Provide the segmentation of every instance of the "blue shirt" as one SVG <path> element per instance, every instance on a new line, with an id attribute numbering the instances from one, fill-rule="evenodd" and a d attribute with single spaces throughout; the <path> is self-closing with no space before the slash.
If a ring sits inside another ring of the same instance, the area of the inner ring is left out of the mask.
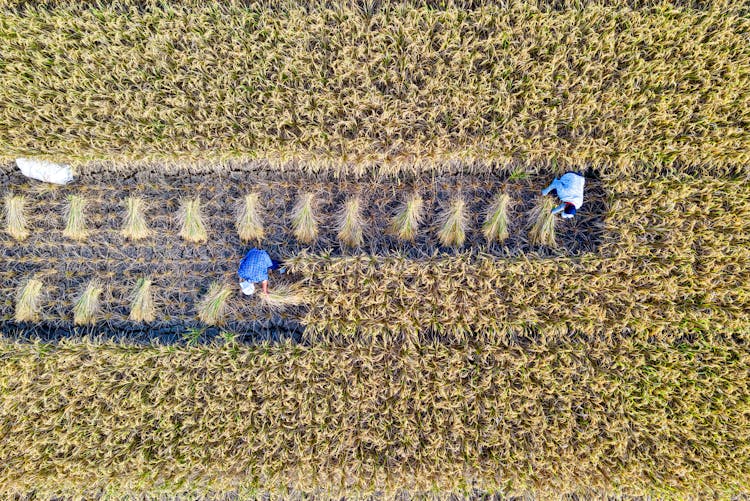
<path id="1" fill-rule="evenodd" d="M 254 283 L 262 282 L 268 280 L 268 269 L 272 267 L 273 263 L 268 253 L 265 251 L 253 248 L 247 253 L 241 262 L 239 267 L 238 274 L 241 279 Z"/>

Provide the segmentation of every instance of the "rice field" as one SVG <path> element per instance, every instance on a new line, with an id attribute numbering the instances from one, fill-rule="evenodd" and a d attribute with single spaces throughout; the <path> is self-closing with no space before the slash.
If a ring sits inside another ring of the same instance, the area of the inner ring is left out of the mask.
<path id="1" fill-rule="evenodd" d="M 16 499 L 561 498 L 739 499 L 750 494 L 750 88 L 750 3 L 724 0 L 583 0 L 433 0 L 232 2 L 0 0 L 0 498 Z M 236 268 L 248 248 L 265 248 L 284 268 L 270 273 L 269 294 L 241 295 Z M 549 214 L 559 199 L 539 193 L 556 176 L 571 169 L 586 175 L 585 202 L 571 221 Z M 45 185 L 23 177 L 11 162 L 20 155 L 71 163 L 78 177 L 68 186 Z"/>
<path id="2" fill-rule="evenodd" d="M 0 2 L 0 80 L 0 162 L 24 155 L 67 160 L 87 172 L 92 161 L 108 162 L 112 172 L 122 175 L 142 169 L 145 162 L 179 173 L 179 164 L 192 163 L 206 172 L 226 172 L 232 163 L 258 159 L 277 171 L 290 162 L 297 169 L 346 173 L 381 172 L 388 173 L 471 168 L 494 171 L 517 168 L 552 173 L 594 164 L 608 174 L 629 175 L 696 165 L 712 176 L 745 171 L 750 159 L 750 45 L 747 1 L 613 1 L 559 2 L 543 1 L 493 2 L 388 1 L 382 2 L 230 2 L 168 1 L 151 4 L 135 0 L 113 2 L 45 1 L 37 9 L 18 7 L 24 2 Z"/>
<path id="3" fill-rule="evenodd" d="M 746 344 L 714 340 L 678 344 L 624 340 L 617 344 L 569 341 L 516 345 L 426 343 L 420 346 L 368 343 L 299 345 L 290 343 L 250 345 L 229 343 L 177 349 L 165 346 L 140 347 L 78 340 L 49 344 L 1 342 L 0 347 L 0 427 L 5 441 L 0 450 L 0 492 L 6 495 L 34 490 L 37 496 L 118 494 L 140 492 L 183 494 L 234 492 L 245 498 L 267 491 L 283 497 L 295 492 L 315 492 L 319 496 L 446 492 L 470 494 L 473 489 L 516 495 L 558 496 L 560 487 L 592 496 L 614 492 L 626 496 L 726 498 L 749 489 L 750 353 Z"/>

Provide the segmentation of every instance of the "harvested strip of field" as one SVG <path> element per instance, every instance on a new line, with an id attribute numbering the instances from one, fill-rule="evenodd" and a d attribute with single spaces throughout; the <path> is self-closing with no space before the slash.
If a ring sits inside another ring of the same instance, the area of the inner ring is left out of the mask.
<path id="1" fill-rule="evenodd" d="M 207 3 L 196 0 L 145 4 L 138 0 L 103 2 L 101 6 L 75 0 L 30 9 L 5 2 L 0 12 L 0 81 L 0 149 L 3 159 L 31 155 L 82 163 L 97 160 L 117 162 L 117 172 L 138 170 L 138 166 L 123 167 L 122 162 L 264 159 L 276 167 L 293 160 L 296 168 L 362 172 L 377 168 L 386 172 L 409 171 L 459 162 L 487 164 L 522 162 L 531 170 L 561 170 L 580 165 L 604 165 L 606 174 L 653 172 L 670 165 L 700 165 L 703 173 L 716 175 L 750 165 L 750 23 L 745 2 L 688 2 L 632 9 L 640 3 L 593 1 L 557 10 L 542 2 L 433 9 L 410 2 L 373 2 L 368 9 L 346 1 L 327 6 L 304 1 L 275 4 L 241 2 Z"/>
<path id="2" fill-rule="evenodd" d="M 577 493 L 687 497 L 726 497 L 750 490 L 750 352 L 746 345 L 701 342 L 676 346 L 626 341 L 616 344 L 567 342 L 529 346 L 445 346 L 437 344 L 391 348 L 371 344 L 302 346 L 290 344 L 247 346 L 230 345 L 181 349 L 67 342 L 54 345 L 1 343 L 0 350 L 0 430 L 5 444 L 0 449 L 0 492 L 6 495 L 34 491 L 37 496 L 74 494 L 90 497 L 101 492 L 142 492 L 225 491 L 282 493 L 288 488 L 335 494 L 407 489 L 411 492 L 483 489 L 513 494 L 532 493 L 545 498 L 559 493 L 559 486 Z"/>
<path id="3" fill-rule="evenodd" d="M 39 273 L 47 290 L 40 304 L 41 320 L 63 327 L 73 321 L 73 302 L 88 281 L 96 278 L 104 284 L 98 321 L 120 329 L 131 320 L 132 296 L 139 281 L 149 277 L 157 312 L 155 329 L 168 328 L 179 322 L 187 328 L 204 328 L 199 319 L 200 302 L 214 280 L 233 287 L 224 316 L 226 329 L 243 333 L 257 330 L 257 326 L 279 317 L 286 322 L 301 319 L 301 308 L 290 307 L 274 312 L 254 298 L 240 297 L 236 272 L 243 253 L 255 244 L 266 249 L 276 258 L 287 258 L 305 249 L 321 254 L 361 253 L 384 254 L 397 250 L 417 258 L 452 249 L 441 247 L 439 240 L 440 212 L 456 196 L 466 201 L 471 220 L 463 248 L 478 249 L 501 256 L 528 253 L 540 256 L 581 254 L 594 251 L 602 238 L 606 193 L 601 182 L 592 178 L 586 208 L 575 223 L 560 227 L 558 250 L 529 245 L 525 224 L 526 215 L 545 180 L 537 178 L 514 179 L 472 175 L 419 178 L 397 184 L 373 178 L 347 182 L 324 177 L 317 179 L 297 176 L 273 177 L 238 175 L 217 182 L 214 177 L 200 176 L 175 178 L 143 175 L 127 180 L 101 180 L 55 188 L 32 182 L 10 171 L 3 178 L 11 190 L 26 197 L 25 211 L 30 231 L 25 241 L 19 242 L 6 232 L 0 233 L 0 320 L 10 321 L 14 316 L 18 286 Z M 292 223 L 295 201 L 303 186 L 316 193 L 319 228 L 316 243 L 307 246 L 295 240 Z M 413 241 L 402 241 L 387 232 L 389 224 L 398 207 L 416 189 L 423 195 L 425 218 Z M 481 228 L 485 210 L 497 192 L 507 193 L 516 203 L 509 213 L 509 237 L 501 243 L 487 244 Z M 264 236 L 259 243 L 241 243 L 236 221 L 236 205 L 253 192 L 258 193 L 264 224 Z M 206 243 L 192 243 L 181 238 L 180 199 L 199 198 L 208 239 Z M 354 250 L 340 241 L 340 213 L 352 196 L 360 196 L 362 245 Z M 69 194 L 86 201 L 87 240 L 79 242 L 62 237 Z M 140 200 L 138 211 L 150 233 L 139 239 L 127 238 L 122 232 L 133 198 Z M 271 289 L 292 283 L 300 277 L 274 275 Z"/>
<path id="4" fill-rule="evenodd" d="M 283 320 L 306 322 L 311 337 L 330 336 L 351 341 L 361 335 L 416 336 L 430 330 L 460 337 L 477 333 L 515 337 L 531 328 L 546 335 L 572 330 L 589 335 L 601 330 L 669 337 L 675 328 L 735 331 L 750 325 L 750 185 L 744 181 L 674 176 L 655 181 L 593 181 L 585 207 L 572 222 L 557 221 L 561 253 L 542 253 L 526 243 L 523 216 L 533 202 L 540 179 L 506 180 L 469 176 L 447 176 L 433 182 L 415 181 L 388 191 L 379 181 L 364 185 L 307 180 L 321 195 L 322 233 L 312 252 L 291 256 L 307 247 L 292 242 L 291 213 L 301 178 L 273 181 L 232 179 L 218 185 L 199 178 L 177 182 L 127 180 L 112 186 L 97 184 L 35 192 L 29 185 L 15 185 L 13 190 L 26 196 L 32 234 L 21 244 L 8 235 L 0 235 L 0 291 L 2 320 L 13 318 L 18 287 L 32 276 L 41 276 L 47 291 L 39 304 L 43 321 L 68 323 L 72 320 L 72 299 L 93 277 L 105 283 L 100 321 L 116 326 L 128 322 L 133 291 L 139 279 L 151 276 L 159 321 L 169 328 L 176 323 L 199 329 L 198 305 L 212 281 L 235 284 L 236 267 L 246 246 L 240 243 L 235 223 L 234 205 L 256 186 L 262 187 L 266 206 L 264 245 L 275 255 L 286 256 L 299 276 L 274 277 L 274 286 L 301 279 L 310 309 L 292 308 L 280 313 Z M 352 194 L 361 192 L 367 203 L 363 211 L 369 231 L 363 251 L 401 250 L 402 255 L 337 257 L 325 253 L 326 246 L 338 245 L 338 212 Z M 447 206 L 455 193 L 464 193 L 473 216 L 469 253 L 436 254 L 440 206 Z M 429 216 L 415 242 L 398 242 L 386 235 L 391 215 L 417 186 L 424 194 Z M 203 198 L 212 236 L 206 244 L 190 244 L 180 240 L 175 216 L 179 200 L 186 192 Z M 480 223 L 496 192 L 508 191 L 520 202 L 510 211 L 511 237 L 501 245 L 486 246 Z M 241 297 L 236 289 L 226 312 L 227 330 L 253 331 L 276 316 L 256 300 Z M 85 244 L 61 240 L 66 194 L 74 192 L 90 200 L 90 237 Z M 149 199 L 146 219 L 155 234 L 139 243 L 126 241 L 120 233 L 124 200 L 133 194 Z M 569 259 L 564 251 L 601 242 L 600 252 Z M 517 256 L 526 249 L 528 258 L 498 259 L 502 255 Z"/>
<path id="5" fill-rule="evenodd" d="M 88 240 L 80 246 L 107 244 L 129 255 L 135 252 L 154 253 L 167 260 L 177 257 L 208 259 L 219 264 L 225 256 L 219 249 L 234 254 L 251 245 L 261 246 L 276 256 L 289 256 L 305 250 L 336 255 L 356 253 L 383 254 L 400 251 L 414 257 L 424 257 L 454 248 L 441 245 L 438 234 L 442 226 L 440 214 L 456 197 L 466 201 L 469 221 L 465 244 L 457 248 L 472 248 L 503 256 L 533 253 L 562 256 L 577 255 L 595 251 L 601 242 L 607 198 L 606 185 L 593 176 L 588 180 L 585 206 L 574 221 L 559 225 L 559 249 L 551 249 L 530 244 L 525 224 L 539 191 L 552 177 L 532 177 L 520 172 L 517 176 L 472 174 L 410 177 L 399 182 L 372 176 L 348 181 L 325 176 L 309 177 L 297 173 L 273 175 L 250 175 L 238 172 L 223 179 L 210 175 L 181 176 L 143 175 L 125 179 L 108 176 L 82 179 L 81 183 L 62 187 L 44 186 L 23 177 L 10 165 L 0 175 L 0 194 L 7 183 L 7 191 L 25 196 L 26 216 L 34 226 L 31 238 L 21 243 L 11 240 L 5 232 L 0 232 L 0 244 L 24 255 L 39 255 L 43 249 L 59 246 L 64 219 L 62 215 L 68 207 L 66 195 L 74 195 L 87 201 Z M 506 193 L 515 204 L 509 212 L 509 238 L 501 243 L 488 244 L 482 232 L 484 214 L 498 193 Z M 200 198 L 208 239 L 205 244 L 180 242 L 180 200 L 187 197 Z M 256 193 L 264 223 L 263 239 L 243 244 L 237 228 L 236 204 L 241 204 L 249 193 Z M 391 231 L 390 224 L 400 207 L 415 191 L 422 197 L 424 218 L 413 240 L 400 238 Z M 298 241 L 294 230 L 295 205 L 301 194 L 314 193 L 318 235 L 311 244 Z M 363 244 L 355 251 L 340 241 L 339 215 L 352 196 L 359 196 Z M 130 197 L 141 199 L 145 208 L 144 221 L 157 234 L 131 243 L 120 234 Z M 176 256 L 172 249 L 178 249 L 185 256 Z"/>

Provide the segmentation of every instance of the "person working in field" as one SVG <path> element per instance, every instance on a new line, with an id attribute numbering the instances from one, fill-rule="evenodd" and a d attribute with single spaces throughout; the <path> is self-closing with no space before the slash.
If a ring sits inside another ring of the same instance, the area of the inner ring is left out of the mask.
<path id="1" fill-rule="evenodd" d="M 279 269 L 280 263 L 271 259 L 269 255 L 266 251 L 255 248 L 252 248 L 244 257 L 239 266 L 238 274 L 240 278 L 240 287 L 244 295 L 252 295 L 255 291 L 255 284 L 260 282 L 263 294 L 268 294 L 268 288 L 269 270 L 274 270 Z"/>
<path id="2" fill-rule="evenodd" d="M 550 211 L 553 215 L 562 212 L 562 218 L 573 218 L 577 210 L 583 205 L 583 195 L 585 182 L 585 178 L 581 175 L 573 172 L 568 172 L 559 178 L 555 178 L 551 184 L 546 188 L 541 191 L 542 195 L 552 194 L 557 196 L 562 203 Z"/>

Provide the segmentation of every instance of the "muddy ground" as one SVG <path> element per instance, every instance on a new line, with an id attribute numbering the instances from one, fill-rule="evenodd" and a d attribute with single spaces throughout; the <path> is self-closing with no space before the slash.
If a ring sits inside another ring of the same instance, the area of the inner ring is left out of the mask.
<path id="1" fill-rule="evenodd" d="M 30 276 L 40 276 L 45 286 L 43 300 L 44 321 L 30 330 L 44 339 L 85 333 L 114 338 L 122 337 L 142 341 L 156 339 L 171 342 L 201 331 L 205 339 L 217 335 L 218 329 L 205 330 L 196 317 L 196 305 L 213 280 L 236 284 L 236 268 L 243 254 L 253 246 L 240 242 L 235 226 L 235 213 L 245 194 L 255 191 L 261 193 L 267 237 L 262 246 L 274 257 L 283 259 L 304 250 L 335 255 L 363 253 L 382 255 L 400 251 L 416 259 L 439 252 L 486 252 L 502 258 L 526 253 L 540 259 L 550 256 L 573 256 L 596 251 L 602 237 L 606 195 L 600 182 L 588 172 L 586 203 L 573 220 L 558 222 L 559 250 L 530 246 L 527 237 L 527 215 L 540 191 L 551 179 L 530 178 L 510 179 L 485 175 L 449 175 L 396 179 L 363 178 L 355 181 L 287 174 L 264 175 L 238 172 L 223 176 L 164 176 L 147 171 L 122 179 L 113 179 L 107 174 L 87 175 L 62 188 L 28 180 L 14 170 L 0 170 L 0 194 L 25 195 L 32 236 L 20 243 L 0 231 L 0 318 L 4 331 L 18 335 L 20 326 L 12 323 L 16 290 Z M 230 299 L 226 328 L 248 339 L 281 339 L 300 335 L 300 308 L 277 315 L 263 309 L 256 298 L 246 298 L 238 294 Z M 442 248 L 437 240 L 440 213 L 456 195 L 464 197 L 472 215 L 466 244 L 462 249 Z M 416 189 L 425 199 L 425 222 L 415 242 L 404 243 L 387 234 L 388 223 L 401 202 Z M 311 246 L 298 243 L 292 235 L 290 219 L 297 194 L 307 191 L 315 192 L 321 224 L 319 240 Z M 336 215 L 347 198 L 359 194 L 367 226 L 363 248 L 351 249 L 341 246 L 337 240 Z M 485 243 L 480 226 L 492 197 L 503 190 L 514 200 L 510 215 L 510 237 L 503 245 Z M 102 320 L 95 328 L 72 328 L 72 304 L 87 282 L 94 277 L 104 284 Z M 161 322 L 148 326 L 128 323 L 129 298 L 138 277 L 151 276 Z M 182 198 L 200 197 L 210 240 L 204 245 L 181 241 L 176 215 Z M 142 242 L 128 242 L 119 234 L 126 197 L 141 196 L 147 203 L 146 219 L 155 234 Z M 62 236 L 67 196 L 73 194 L 84 197 L 89 202 L 85 212 L 90 235 L 82 244 Z M 293 276 L 276 277 L 275 284 L 295 281 Z"/>

